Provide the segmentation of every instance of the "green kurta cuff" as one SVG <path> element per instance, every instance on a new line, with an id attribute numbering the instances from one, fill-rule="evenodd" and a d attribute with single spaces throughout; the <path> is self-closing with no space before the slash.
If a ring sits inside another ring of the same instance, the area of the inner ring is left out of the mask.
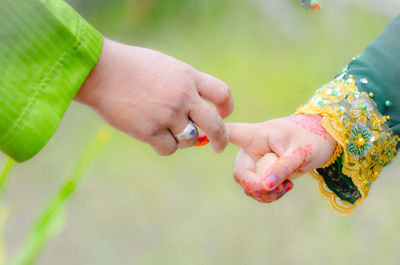
<path id="1" fill-rule="evenodd" d="M 319 183 L 319 188 L 323 197 L 327 199 L 332 207 L 339 215 L 346 215 L 351 214 L 354 208 L 362 203 L 367 196 L 372 184 L 378 177 L 384 166 L 388 165 L 395 156 L 400 145 L 400 16 L 397 16 L 385 29 L 379 37 L 367 47 L 363 54 L 355 57 L 342 71 L 335 79 L 318 90 L 308 104 L 299 110 L 298 113 L 315 114 L 323 115 L 322 126 L 334 137 L 338 144 L 338 150 L 328 164 L 310 173 Z M 341 155 L 337 156 L 339 150 Z"/>
<path id="2" fill-rule="evenodd" d="M 360 91 L 373 94 L 372 98 L 377 104 L 380 114 L 391 117 L 387 122 L 390 128 L 398 135 L 400 135 L 400 15 L 399 15 L 391 21 L 378 38 L 367 47 L 362 55 L 349 63 L 348 70 L 346 77 L 353 75 L 357 85 Z"/>
<path id="3" fill-rule="evenodd" d="M 98 60 L 102 46 L 102 36 L 63 1 L 55 0 L 2 0 L 0 4 L 0 103 L 0 149 L 11 157 L 20 162 L 30 158 L 43 148 L 53 134 L 68 106 Z"/>

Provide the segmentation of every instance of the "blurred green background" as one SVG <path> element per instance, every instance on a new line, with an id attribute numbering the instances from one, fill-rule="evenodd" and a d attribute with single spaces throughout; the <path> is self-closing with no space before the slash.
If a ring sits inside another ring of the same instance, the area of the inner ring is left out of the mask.
<path id="1" fill-rule="evenodd" d="M 245 196 L 242 190 L 232 179 L 232 164 L 238 148 L 230 145 L 222 156 L 213 154 L 210 147 L 182 150 L 170 157 L 160 157 L 146 145 L 115 131 L 111 140 L 70 201 L 65 229 L 48 245 L 37 264 L 44 265 L 82 264 L 86 265 L 133 264 L 142 265 L 165 264 L 177 265 L 230 264 L 234 265 L 305 264 L 397 264 L 400 257 L 399 160 L 395 160 L 374 186 L 365 204 L 358 208 L 352 216 L 344 218 L 335 216 L 318 193 L 316 183 L 308 176 L 296 180 L 294 189 L 278 202 L 267 205 L 261 204 Z M 235 101 L 235 111 L 227 120 L 256 122 L 290 114 L 310 97 L 315 89 L 331 79 L 354 55 L 362 52 L 366 45 L 374 39 L 399 9 L 398 1 L 323 1 L 323 10 L 318 13 L 308 13 L 294 0 L 247 0 L 243 1 L 211 0 L 68 0 L 70 4 L 106 36 L 130 44 L 148 47 L 167 53 L 225 81 L 230 85 Z M 73 103 L 57 132 L 43 151 L 31 160 L 16 167 L 7 185 L 4 204 L 10 214 L 5 233 L 8 255 L 15 253 L 40 210 L 63 181 L 85 145 L 103 122 L 89 108 Z"/>

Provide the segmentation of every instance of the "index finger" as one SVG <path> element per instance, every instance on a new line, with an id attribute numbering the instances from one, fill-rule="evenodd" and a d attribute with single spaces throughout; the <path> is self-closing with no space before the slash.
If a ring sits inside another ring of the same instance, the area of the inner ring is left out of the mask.
<path id="1" fill-rule="evenodd" d="M 244 149 L 248 148 L 252 142 L 254 138 L 254 130 L 252 130 L 253 124 L 247 123 L 227 123 L 225 124 L 229 140 L 229 142 L 240 147 Z"/>
<path id="2" fill-rule="evenodd" d="M 219 114 L 222 118 L 225 118 L 231 114 L 233 110 L 234 106 L 233 100 L 230 89 L 228 85 L 222 81 L 212 76 L 205 73 L 199 72 L 196 80 L 197 85 L 197 89 L 201 97 L 206 99 L 213 103 L 216 107 Z"/>
<path id="3" fill-rule="evenodd" d="M 206 101 L 199 97 L 198 98 L 197 104 L 195 104 L 193 109 L 189 113 L 190 118 L 204 131 L 210 140 L 210 141 L 215 152 L 218 153 L 222 152 L 228 143 L 228 137 L 226 132 L 225 125 L 222 119 L 214 107 L 210 106 Z"/>

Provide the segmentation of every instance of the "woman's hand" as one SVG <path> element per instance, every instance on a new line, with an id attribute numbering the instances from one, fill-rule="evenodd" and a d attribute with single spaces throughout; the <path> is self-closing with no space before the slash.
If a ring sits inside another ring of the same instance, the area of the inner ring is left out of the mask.
<path id="1" fill-rule="evenodd" d="M 113 126 L 139 140 L 148 143 L 161 155 L 169 155 L 175 152 L 177 148 L 189 147 L 196 143 L 198 135 L 188 140 L 176 140 L 174 134 L 180 133 L 187 125 L 190 119 L 196 123 L 209 137 L 216 152 L 222 152 L 228 142 L 228 138 L 222 118 L 230 115 L 233 109 L 233 100 L 228 86 L 223 82 L 209 75 L 199 72 L 192 67 L 171 57 L 153 50 L 125 45 L 105 39 L 103 49 L 99 61 L 75 97 L 76 100 L 89 106 L 99 113 L 103 118 Z M 216 108 L 209 105 L 206 100 L 214 104 Z"/>
<path id="2" fill-rule="evenodd" d="M 332 156 L 337 144 L 333 137 L 322 127 L 321 122 L 322 117 L 317 115 L 294 115 L 256 124 L 234 123 L 226 124 L 230 142 L 241 147 L 235 161 L 234 170 L 234 179 L 243 187 L 246 194 L 261 202 L 271 202 L 280 198 L 294 186 L 288 178 L 294 175 L 302 175 L 326 164 Z M 265 154 L 274 153 L 279 157 L 264 174 L 256 174 L 257 163 Z"/>

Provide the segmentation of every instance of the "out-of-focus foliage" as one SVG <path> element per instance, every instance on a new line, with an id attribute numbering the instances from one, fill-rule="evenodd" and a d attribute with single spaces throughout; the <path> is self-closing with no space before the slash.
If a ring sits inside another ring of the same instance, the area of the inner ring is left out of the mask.
<path id="1" fill-rule="evenodd" d="M 397 264 L 400 257 L 400 240 L 397 234 L 400 221 L 398 187 L 398 159 L 390 166 L 376 183 L 364 205 L 348 218 L 340 218 L 333 215 L 324 201 L 318 195 L 316 184 L 308 176 L 295 181 L 295 189 L 279 201 L 270 205 L 263 205 L 246 197 L 239 186 L 232 179 L 232 164 L 237 148 L 230 145 L 223 155 L 214 155 L 209 147 L 181 150 L 171 157 L 159 157 L 146 145 L 117 132 L 86 180 L 80 184 L 68 210 L 65 229 L 44 251 L 38 260 L 40 265 L 83 264 L 87 265 L 132 264 L 144 265 L 157 264 L 231 264 L 235 265 L 278 264 Z M 374 40 L 391 18 L 377 11 L 384 1 L 321 1 L 324 9 L 318 13 L 308 13 L 299 5 L 300 1 L 250 0 L 240 1 L 214 0 L 68 0 L 77 10 L 106 36 L 129 44 L 150 47 L 179 58 L 200 70 L 216 76 L 229 84 L 235 99 L 235 111 L 227 120 L 255 122 L 290 114 L 310 97 L 315 89 L 330 79 L 355 55 L 362 52 L 368 43 Z M 103 122 L 90 110 L 77 104 L 73 104 L 49 145 L 31 161 L 17 166 L 7 186 L 5 200 L 10 213 L 5 233 L 9 254 L 13 254 L 21 243 L 34 219 L 49 197 L 60 184 L 82 148 L 90 138 L 93 131 Z M 397 4 L 392 1 L 392 13 Z"/>
<path id="2" fill-rule="evenodd" d="M 29 265 L 34 264 L 45 247 L 55 235 L 57 235 L 62 228 L 65 220 L 65 207 L 68 200 L 82 180 L 82 179 L 89 167 L 98 156 L 104 145 L 110 139 L 110 130 L 104 127 L 100 129 L 92 141 L 80 156 L 72 171 L 67 178 L 66 182 L 51 199 L 40 215 L 16 254 L 8 264 L 13 265 Z M 12 162 L 6 164 L 4 174 L 5 175 L 11 171 L 9 169 Z"/>
<path id="3" fill-rule="evenodd" d="M 5 264 L 6 260 L 6 247 L 4 241 L 4 233 L 5 225 L 8 219 L 8 209 L 4 206 L 2 205 L 0 200 L 0 264 Z M 0 173 L 0 198 L 1 200 L 1 196 L 4 186 L 4 185 L 10 174 L 12 169 L 15 164 L 14 160 L 10 158 L 6 158 L 4 163 L 2 166 Z"/>

